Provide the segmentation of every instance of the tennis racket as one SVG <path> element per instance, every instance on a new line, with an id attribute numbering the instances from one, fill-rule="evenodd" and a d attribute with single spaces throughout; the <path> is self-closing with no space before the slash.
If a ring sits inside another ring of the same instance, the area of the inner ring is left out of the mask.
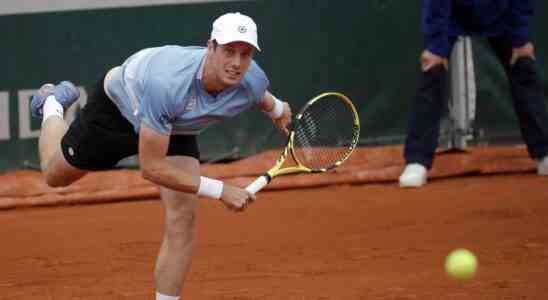
<path id="1" fill-rule="evenodd" d="M 275 177 L 289 174 L 326 172 L 337 167 L 349 158 L 359 141 L 360 127 L 358 112 L 350 99 L 341 93 L 335 92 L 327 92 L 319 95 L 308 101 L 291 122 L 287 144 L 273 167 L 246 187 L 247 191 L 254 194 L 261 190 Z"/>

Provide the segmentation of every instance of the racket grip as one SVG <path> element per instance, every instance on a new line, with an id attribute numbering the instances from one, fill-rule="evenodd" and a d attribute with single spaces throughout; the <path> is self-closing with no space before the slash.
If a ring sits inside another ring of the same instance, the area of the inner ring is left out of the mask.
<path id="1" fill-rule="evenodd" d="M 255 194 L 268 184 L 270 178 L 264 175 L 259 177 L 258 178 L 245 188 L 249 193 L 254 194 Z"/>

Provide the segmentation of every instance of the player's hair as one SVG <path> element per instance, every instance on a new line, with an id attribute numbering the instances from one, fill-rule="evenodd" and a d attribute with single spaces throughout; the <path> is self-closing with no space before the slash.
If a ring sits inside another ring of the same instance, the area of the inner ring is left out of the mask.
<path id="1" fill-rule="evenodd" d="M 214 38 L 212 41 L 211 39 L 211 41 L 213 45 L 213 49 L 215 52 L 219 44 L 218 43 Z"/>

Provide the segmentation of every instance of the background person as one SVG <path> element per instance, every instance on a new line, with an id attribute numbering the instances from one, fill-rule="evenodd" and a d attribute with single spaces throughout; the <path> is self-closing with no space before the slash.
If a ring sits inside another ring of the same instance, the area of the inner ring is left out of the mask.
<path id="1" fill-rule="evenodd" d="M 399 178 L 399 184 L 403 187 L 420 187 L 427 182 L 427 170 L 431 169 L 438 140 L 442 112 L 447 100 L 448 80 L 448 58 L 457 37 L 463 35 L 487 37 L 490 45 L 504 69 L 510 85 L 513 103 L 520 125 L 521 132 L 531 158 L 537 161 L 538 175 L 548 175 L 548 114 L 546 110 L 542 84 L 535 60 L 534 46 L 529 36 L 529 24 L 534 11 L 534 0 L 494 0 L 490 1 L 476 0 L 422 0 L 422 26 L 425 42 L 425 48 L 420 56 L 421 70 L 417 91 L 410 106 L 407 136 L 404 148 L 405 169 Z"/>

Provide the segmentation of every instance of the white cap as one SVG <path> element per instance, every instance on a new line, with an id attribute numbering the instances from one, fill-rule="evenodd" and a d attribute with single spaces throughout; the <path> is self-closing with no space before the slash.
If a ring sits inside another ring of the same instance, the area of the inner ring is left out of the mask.
<path id="1" fill-rule="evenodd" d="M 237 13 L 228 13 L 219 17 L 213 22 L 213 26 L 211 34 L 211 40 L 216 40 L 218 44 L 224 45 L 225 44 L 238 41 L 245 42 L 252 45 L 259 51 L 257 32 L 257 27 L 254 21 L 248 16 L 235 12 Z"/>

